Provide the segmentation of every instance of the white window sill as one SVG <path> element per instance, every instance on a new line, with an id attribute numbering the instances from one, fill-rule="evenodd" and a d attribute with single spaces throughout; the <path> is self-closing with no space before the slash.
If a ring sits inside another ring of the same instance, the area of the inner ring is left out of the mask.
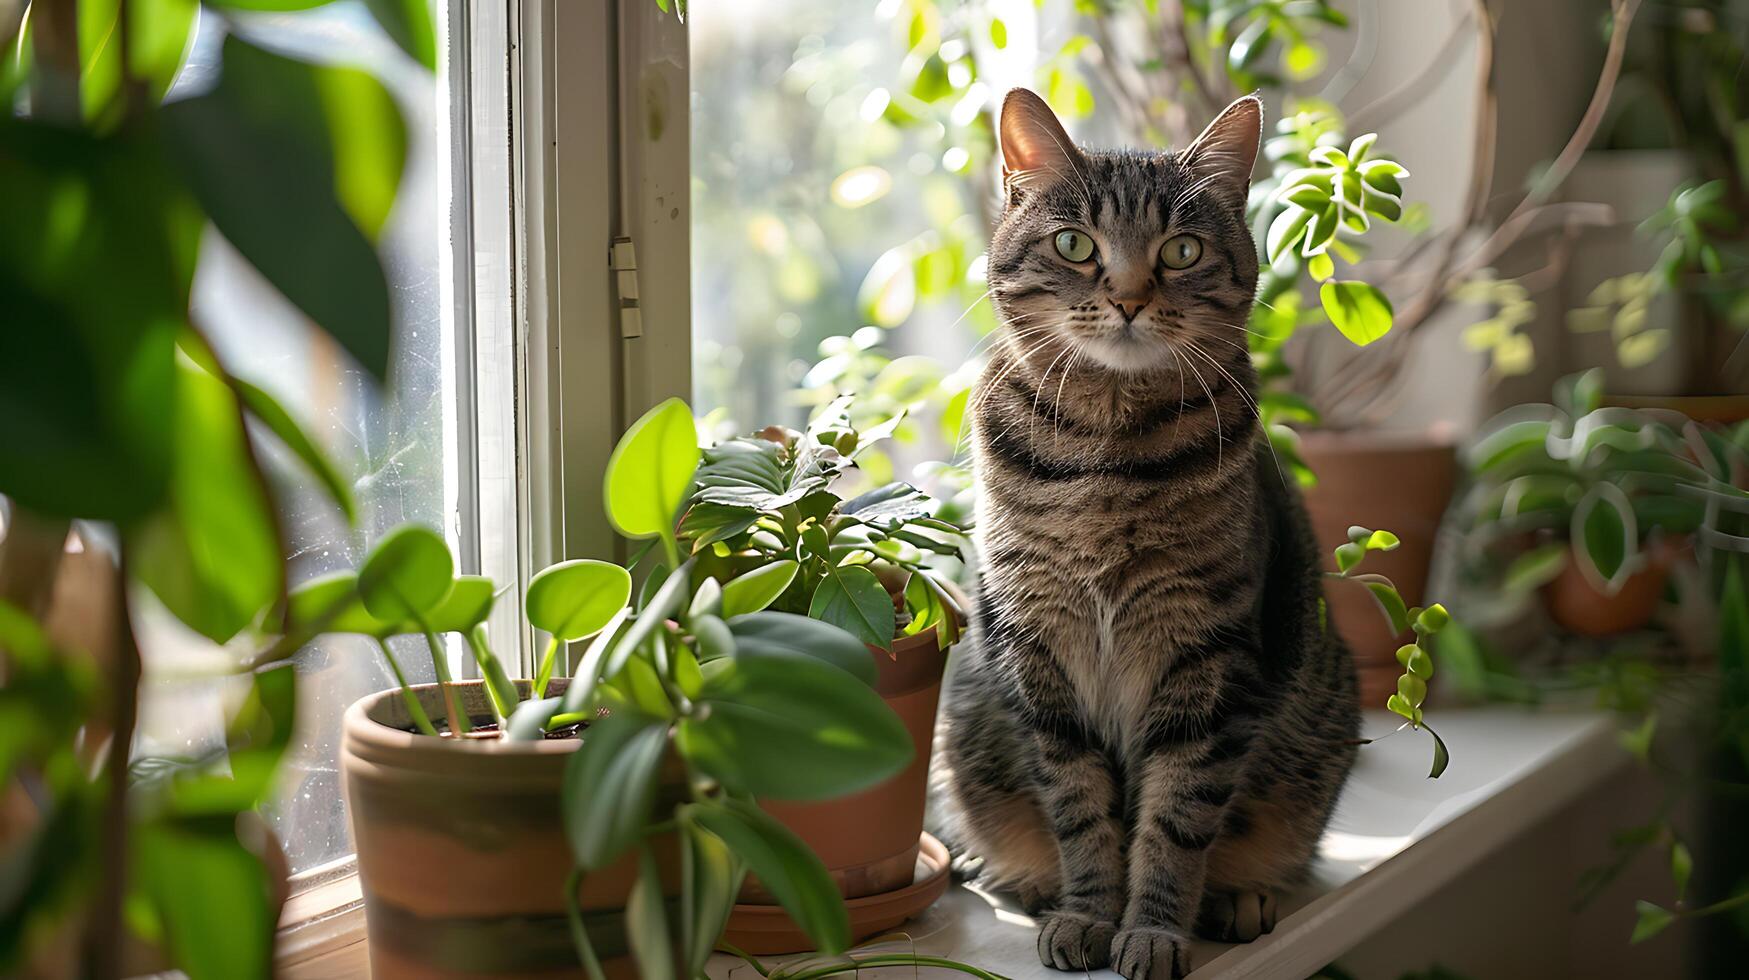
<path id="1" fill-rule="evenodd" d="M 1433 712 L 1433 719 L 1454 755 L 1448 771 L 1438 781 L 1425 778 L 1432 750 L 1427 737 L 1407 732 L 1363 748 L 1323 843 L 1312 884 L 1283 902 L 1283 914 L 1273 933 L 1245 946 L 1198 942 L 1192 978 L 1305 977 L 1338 958 L 1491 853 L 1567 805 L 1627 763 L 1612 718 L 1597 714 L 1487 708 Z M 1001 897 L 956 885 L 931 909 L 899 930 L 913 938 L 915 951 L 956 959 L 1016 979 L 1057 980 L 1070 975 L 1042 967 L 1036 957 L 1033 921 Z M 723 980 L 753 976 L 750 967 L 721 954 L 710 961 L 709 976 Z M 1396 727 L 1394 716 L 1378 711 L 1367 715 L 1365 733 L 1379 737 Z M 914 976 L 911 969 L 865 970 L 861 976 Z M 1090 976 L 1102 980 L 1117 976 L 1102 970 Z"/>
<path id="2" fill-rule="evenodd" d="M 1198 942 L 1192 979 L 1307 976 L 1359 944 L 1491 853 L 1571 803 L 1626 764 L 1614 721 L 1605 715 L 1489 708 L 1438 712 L 1434 718 L 1453 753 L 1452 765 L 1440 780 L 1425 779 L 1431 748 L 1426 738 L 1407 732 L 1363 748 L 1326 837 L 1312 883 L 1283 902 L 1283 914 L 1273 933 L 1245 946 Z M 1058 980 L 1067 975 L 1041 966 L 1036 958 L 1033 922 L 1009 902 L 967 886 L 954 886 L 932 909 L 901 927 L 919 952 L 948 957 L 1020 980 Z M 347 877 L 293 898 L 283 920 L 300 924 L 282 931 L 281 976 L 294 980 L 368 976 L 356 877 Z M 706 971 L 720 980 L 754 976 L 740 961 L 719 954 Z M 1365 732 L 1376 737 L 1395 728 L 1394 717 L 1378 711 L 1367 716 Z M 914 976 L 914 970 L 864 970 L 864 977 Z M 1106 980 L 1116 975 L 1102 970 L 1091 977 Z"/>

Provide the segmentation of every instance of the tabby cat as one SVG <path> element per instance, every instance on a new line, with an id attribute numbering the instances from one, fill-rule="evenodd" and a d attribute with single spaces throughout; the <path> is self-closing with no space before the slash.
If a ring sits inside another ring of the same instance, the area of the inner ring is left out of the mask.
<path id="1" fill-rule="evenodd" d="M 1045 965 L 1073 971 L 1111 966 L 1128 979 L 1177 977 L 1189 971 L 1189 936 L 1248 941 L 1274 927 L 1277 892 L 1304 876 L 1354 754 L 1359 719 L 1350 653 L 1322 620 L 1317 550 L 1302 503 L 1261 436 L 1255 412 L 1257 381 L 1244 341 L 1259 265 L 1245 216 L 1247 190 L 1261 134 L 1262 103 L 1253 96 L 1233 102 L 1188 149 L 1175 153 L 1079 150 L 1036 94 L 1016 89 L 1004 100 L 1000 128 L 1006 203 L 989 251 L 989 281 L 1005 330 L 974 393 L 982 567 L 974 643 L 959 666 L 943 717 L 944 794 L 958 848 L 1039 914 L 1038 952 Z"/>

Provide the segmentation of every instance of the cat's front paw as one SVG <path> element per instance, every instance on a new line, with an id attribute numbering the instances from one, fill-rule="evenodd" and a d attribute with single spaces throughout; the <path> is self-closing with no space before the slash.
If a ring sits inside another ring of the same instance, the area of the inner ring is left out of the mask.
<path id="1" fill-rule="evenodd" d="M 1113 938 L 1116 933 L 1115 925 L 1075 913 L 1053 912 L 1043 916 L 1038 937 L 1038 951 L 1042 964 L 1061 970 L 1093 970 L 1105 967 L 1113 948 Z"/>
<path id="2" fill-rule="evenodd" d="M 1191 971 L 1189 940 L 1165 929 L 1145 927 L 1135 927 L 1122 930 L 1115 935 L 1111 945 L 1110 966 L 1127 980 L 1177 980 Z"/>

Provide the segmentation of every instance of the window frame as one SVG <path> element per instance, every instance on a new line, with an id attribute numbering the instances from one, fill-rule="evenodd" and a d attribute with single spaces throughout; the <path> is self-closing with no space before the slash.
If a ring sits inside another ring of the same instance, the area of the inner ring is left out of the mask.
<path id="1" fill-rule="evenodd" d="M 616 439 L 632 419 L 667 397 L 691 398 L 689 72 L 687 28 L 651 0 L 580 4 L 556 0 L 459 0 L 447 7 L 444 64 L 451 136 L 451 247 L 457 411 L 454 423 L 463 479 L 456 515 L 461 567 L 508 586 L 487 625 L 493 647 L 521 677 L 533 675 L 536 642 L 520 611 L 531 575 L 552 562 L 583 556 L 623 561 L 627 549 L 603 517 L 602 474 Z M 362 893 L 352 855 L 294 875 L 280 927 L 279 965 L 287 977 L 365 968 Z M 631 239 L 637 268 L 615 270 L 613 243 Z M 471 657 L 459 657 L 460 676 L 479 676 Z"/>

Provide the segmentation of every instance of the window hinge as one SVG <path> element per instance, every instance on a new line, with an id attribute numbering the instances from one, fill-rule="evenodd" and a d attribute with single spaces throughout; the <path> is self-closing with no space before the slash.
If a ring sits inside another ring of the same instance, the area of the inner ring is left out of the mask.
<path id="1" fill-rule="evenodd" d="M 622 338 L 636 338 L 642 336 L 642 330 L 637 277 L 637 265 L 634 241 L 628 237 L 615 237 L 610 252 L 610 268 L 614 271 L 619 304 L 619 315 Z"/>

